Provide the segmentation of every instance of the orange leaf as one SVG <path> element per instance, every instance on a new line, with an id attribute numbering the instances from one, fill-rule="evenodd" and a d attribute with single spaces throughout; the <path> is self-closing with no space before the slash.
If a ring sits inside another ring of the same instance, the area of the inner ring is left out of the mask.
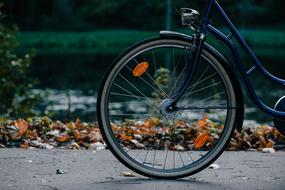
<path id="1" fill-rule="evenodd" d="M 77 130 L 74 131 L 74 136 L 77 140 L 81 139 L 81 135 L 79 131 Z"/>
<path id="2" fill-rule="evenodd" d="M 146 119 L 144 123 L 144 127 L 149 128 L 151 128 L 155 125 L 159 124 L 160 120 L 158 119 L 152 118 L 148 118 L 150 119 Z"/>
<path id="3" fill-rule="evenodd" d="M 25 132 L 26 134 L 26 132 L 28 129 L 28 125 L 26 121 L 22 120 L 18 120 L 18 122 L 17 120 L 15 124 L 19 129 L 19 136 L 22 136 Z"/>
<path id="4" fill-rule="evenodd" d="M 132 136 L 128 136 L 127 139 L 129 141 L 133 140 L 133 137 Z"/>
<path id="5" fill-rule="evenodd" d="M 129 141 L 133 140 L 133 137 L 131 136 L 126 135 L 124 132 L 121 136 L 121 139 L 124 141 Z"/>
<path id="6" fill-rule="evenodd" d="M 199 127 L 204 128 L 206 128 L 208 125 L 208 120 L 207 122 L 208 118 L 206 115 L 205 117 L 197 122 L 199 126 Z"/>
<path id="7" fill-rule="evenodd" d="M 124 132 L 121 136 L 122 141 L 123 140 L 127 140 L 127 136 Z"/>
<path id="8" fill-rule="evenodd" d="M 32 130 L 34 131 L 29 130 L 27 131 L 27 135 L 26 135 L 28 139 L 33 140 L 37 139 L 38 135 L 36 129 Z"/>
<path id="9" fill-rule="evenodd" d="M 275 143 L 271 140 L 269 140 L 269 141 L 266 145 L 265 147 L 268 148 L 273 148 L 274 144 Z"/>
<path id="10" fill-rule="evenodd" d="M 70 135 L 64 134 L 62 135 L 58 138 L 59 143 L 60 142 L 65 142 L 69 141 L 70 137 L 68 136 Z"/>
<path id="11" fill-rule="evenodd" d="M 135 132 L 131 129 L 128 129 L 127 132 L 128 133 L 132 134 L 133 133 Z"/>
<path id="12" fill-rule="evenodd" d="M 176 120 L 176 126 L 182 127 L 183 128 L 187 127 L 187 126 L 186 122 L 182 120 L 178 120 L 177 122 Z"/>
<path id="13" fill-rule="evenodd" d="M 209 137 L 207 133 L 206 133 L 199 135 L 195 140 L 194 142 L 195 148 L 200 148 L 205 145 L 206 141 L 207 143 L 208 137 Z"/>
<path id="14" fill-rule="evenodd" d="M 20 145 L 20 148 L 27 149 L 29 148 L 29 143 L 26 141 L 24 141 L 23 144 Z"/>

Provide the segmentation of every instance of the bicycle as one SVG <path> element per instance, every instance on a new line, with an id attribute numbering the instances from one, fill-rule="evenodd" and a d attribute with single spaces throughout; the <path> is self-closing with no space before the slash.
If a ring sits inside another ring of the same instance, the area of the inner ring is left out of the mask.
<path id="1" fill-rule="evenodd" d="M 275 126 L 281 133 L 285 135 L 285 96 L 278 101 L 275 108 L 271 108 L 263 103 L 257 96 L 248 77 L 255 71 L 259 71 L 269 79 L 284 87 L 285 80 L 274 76 L 266 70 L 233 24 L 220 5 L 216 0 L 209 0 L 201 20 L 199 13 L 193 9 L 185 8 L 181 9 L 182 24 L 194 31 L 192 35 L 169 31 L 161 31 L 160 36 L 140 42 L 128 49 L 116 59 L 105 76 L 99 93 L 97 106 L 98 119 L 101 131 L 108 146 L 114 155 L 126 166 L 136 172 L 149 177 L 168 179 L 185 177 L 196 173 L 206 168 L 222 154 L 235 129 L 242 129 L 244 113 L 244 103 L 241 85 L 241 81 L 248 95 L 261 110 L 273 117 Z M 241 78 L 237 76 L 228 60 L 217 50 L 204 41 L 209 33 L 224 44 L 230 51 L 234 59 L 234 65 L 238 68 Z M 214 27 L 209 20 L 211 13 L 214 9 L 222 18 L 230 32 L 227 36 Z M 240 54 L 232 41 L 233 36 L 255 64 L 249 69 L 245 67 Z"/>

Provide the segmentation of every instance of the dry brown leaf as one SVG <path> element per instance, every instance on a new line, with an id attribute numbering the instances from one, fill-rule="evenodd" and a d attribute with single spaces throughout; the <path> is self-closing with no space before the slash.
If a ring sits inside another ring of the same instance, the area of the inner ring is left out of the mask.
<path id="1" fill-rule="evenodd" d="M 25 140 L 20 146 L 20 148 L 27 149 L 29 148 L 29 144 L 28 141 Z"/>
<path id="2" fill-rule="evenodd" d="M 208 118 L 206 115 L 205 117 L 197 122 L 198 126 L 201 128 L 207 128 L 208 126 Z"/>
<path id="3" fill-rule="evenodd" d="M 67 134 L 63 134 L 59 136 L 58 141 L 64 143 L 64 142 L 68 142 L 70 140 L 70 136 Z"/>
<path id="4" fill-rule="evenodd" d="M 136 177 L 136 174 L 129 172 L 122 172 L 121 175 L 123 175 L 125 177 Z"/>
<path id="5" fill-rule="evenodd" d="M 19 120 L 15 122 L 15 124 L 19 129 L 19 136 L 20 136 L 24 135 L 27 131 L 28 129 L 28 125 L 26 121 L 24 120 Z"/>
<path id="6" fill-rule="evenodd" d="M 144 126 L 147 128 L 152 128 L 154 124 L 153 120 L 152 119 L 148 119 L 144 122 Z"/>
<path id="7" fill-rule="evenodd" d="M 269 141 L 266 145 L 265 147 L 268 148 L 273 148 L 274 144 L 275 143 L 271 140 L 269 140 Z"/>

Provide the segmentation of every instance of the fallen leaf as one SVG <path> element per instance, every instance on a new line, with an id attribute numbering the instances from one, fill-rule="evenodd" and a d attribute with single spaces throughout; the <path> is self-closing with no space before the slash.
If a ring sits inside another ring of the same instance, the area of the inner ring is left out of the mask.
<path id="1" fill-rule="evenodd" d="M 262 151 L 263 153 L 267 153 L 274 154 L 276 152 L 275 149 L 271 148 L 263 148 Z"/>
<path id="2" fill-rule="evenodd" d="M 205 117 L 197 122 L 197 124 L 198 124 L 200 128 L 207 128 L 208 126 L 208 118 L 206 115 Z"/>
<path id="3" fill-rule="evenodd" d="M 129 172 L 122 172 L 121 174 L 125 177 L 136 177 L 136 174 Z"/>
<path id="4" fill-rule="evenodd" d="M 96 143 L 90 144 L 90 148 L 92 149 L 99 150 L 105 150 L 107 146 L 104 144 L 100 142 L 98 142 Z"/>
<path id="5" fill-rule="evenodd" d="M 273 148 L 274 144 L 275 143 L 271 140 L 269 140 L 265 147 L 268 148 Z"/>
<path id="6" fill-rule="evenodd" d="M 67 148 L 72 149 L 80 149 L 80 146 L 75 142 L 71 143 L 71 144 L 67 146 Z"/>
<path id="7" fill-rule="evenodd" d="M 20 136 L 24 135 L 27 131 L 28 129 L 28 125 L 26 121 L 24 120 L 18 120 L 15 124 L 19 129 L 19 136 Z"/>
<path id="8" fill-rule="evenodd" d="M 67 134 L 63 134 L 59 136 L 58 141 L 64 143 L 69 141 L 70 140 L 70 136 Z"/>
<path id="9" fill-rule="evenodd" d="M 20 146 L 20 148 L 27 149 L 29 148 L 29 144 L 27 140 L 25 140 Z"/>
<path id="10" fill-rule="evenodd" d="M 217 164 L 211 164 L 209 167 L 209 169 L 214 169 L 215 170 L 220 169 L 220 166 Z"/>

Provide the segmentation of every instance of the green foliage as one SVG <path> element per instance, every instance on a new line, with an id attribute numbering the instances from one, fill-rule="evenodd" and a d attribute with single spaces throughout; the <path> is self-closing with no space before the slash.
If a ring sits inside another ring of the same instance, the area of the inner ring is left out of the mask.
<path id="1" fill-rule="evenodd" d="M 170 72 L 169 69 L 161 67 L 160 68 L 156 70 L 156 72 L 154 76 L 155 81 L 158 86 L 160 86 L 161 89 L 165 91 L 169 88 L 170 79 L 169 76 Z M 152 94 L 152 96 L 156 99 L 160 100 L 162 97 L 163 99 L 162 95 L 154 91 Z"/>
<path id="2" fill-rule="evenodd" d="M 16 27 L 8 28 L 3 25 L 4 16 L 2 14 L 0 17 L 0 115 L 13 116 L 23 116 L 32 114 L 32 108 L 39 98 L 39 95 L 32 94 L 30 91 L 35 83 L 35 81 L 28 77 L 28 69 L 32 58 L 34 54 L 27 54 L 21 57 L 12 52 L 19 46 L 16 37 Z"/>

